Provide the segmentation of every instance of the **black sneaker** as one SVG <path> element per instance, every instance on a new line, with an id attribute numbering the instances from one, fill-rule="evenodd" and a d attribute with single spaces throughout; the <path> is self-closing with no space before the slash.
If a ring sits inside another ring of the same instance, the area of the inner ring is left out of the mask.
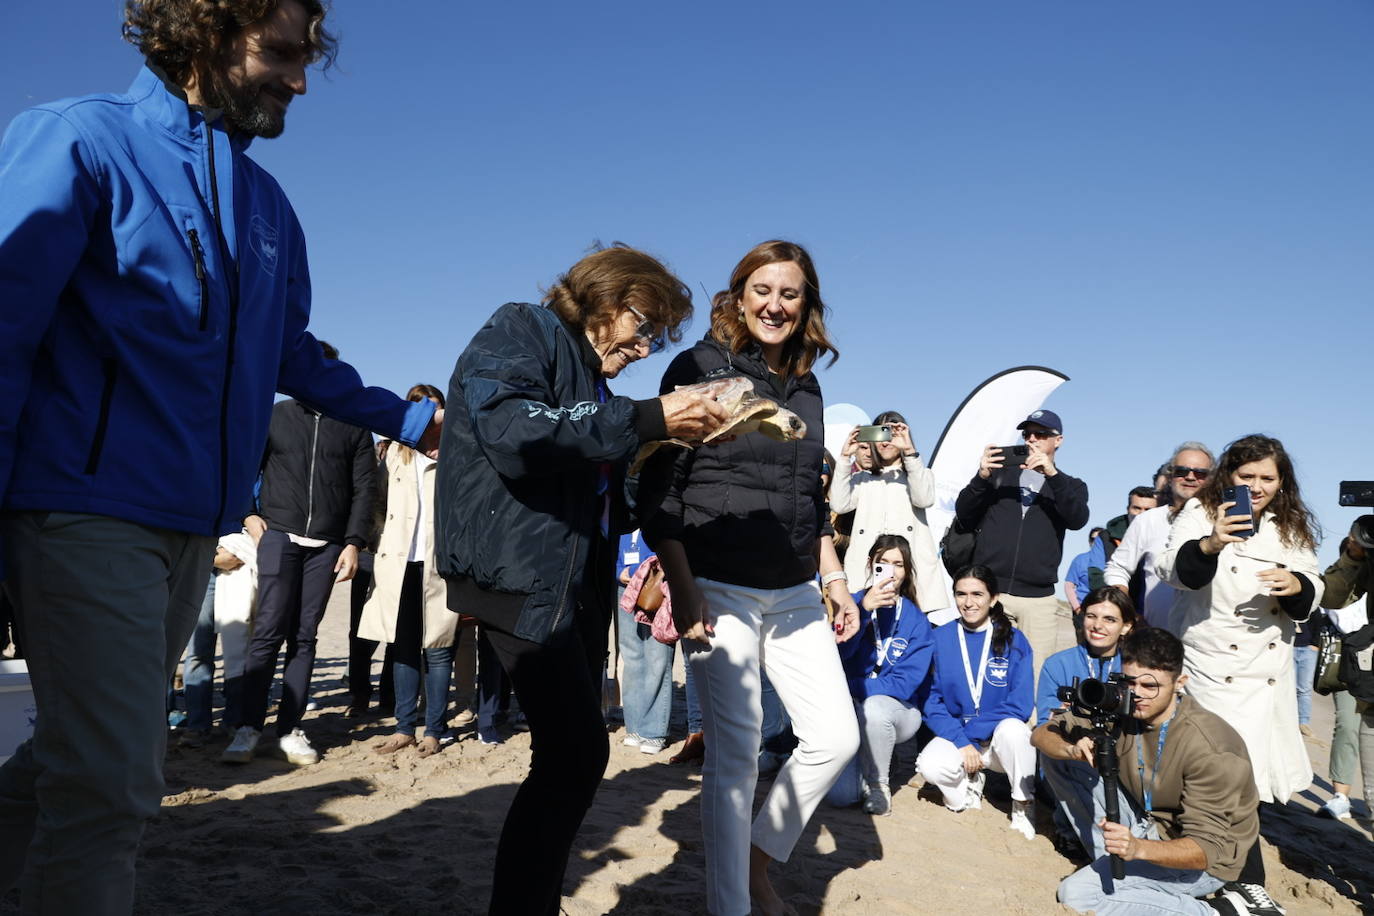
<path id="1" fill-rule="evenodd" d="M 1286 910 L 1277 904 L 1260 884 L 1235 882 L 1224 883 L 1220 896 L 1229 899 L 1234 904 L 1238 904 L 1244 908 L 1240 911 L 1251 916 L 1285 916 Z"/>

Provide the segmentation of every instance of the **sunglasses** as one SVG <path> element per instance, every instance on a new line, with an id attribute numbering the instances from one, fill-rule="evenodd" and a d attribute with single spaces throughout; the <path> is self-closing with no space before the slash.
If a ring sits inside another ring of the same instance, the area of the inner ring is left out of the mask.
<path id="1" fill-rule="evenodd" d="M 1173 477 L 1181 479 L 1185 478 L 1191 474 L 1200 480 L 1206 480 L 1210 474 L 1210 468 L 1196 468 L 1176 465 L 1172 467 L 1171 472 Z"/>
<path id="2" fill-rule="evenodd" d="M 650 354 L 662 351 L 666 344 L 664 332 L 660 330 L 638 310 L 627 303 L 625 307 L 640 319 L 640 323 L 634 332 L 636 339 L 648 345 Z"/>
<path id="3" fill-rule="evenodd" d="M 1053 430 L 1045 430 L 1027 429 L 1022 432 L 1022 437 L 1024 441 L 1029 441 L 1033 438 L 1043 440 L 1057 437 L 1060 433 Z"/>

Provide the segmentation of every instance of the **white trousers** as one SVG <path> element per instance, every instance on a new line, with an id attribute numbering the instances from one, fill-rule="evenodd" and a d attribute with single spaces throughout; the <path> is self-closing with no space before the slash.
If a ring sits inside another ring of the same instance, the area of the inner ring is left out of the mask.
<path id="1" fill-rule="evenodd" d="M 1006 774 L 1010 781 L 1012 798 L 1017 801 L 1029 801 L 1033 797 L 1036 768 L 1036 753 L 1030 741 L 1031 730 L 1025 721 L 1004 718 L 996 727 L 989 743 L 978 747 L 985 767 Z M 946 807 L 961 809 L 965 803 L 969 783 L 960 749 L 947 739 L 936 737 L 929 742 L 918 757 L 917 767 L 926 780 L 940 787 Z"/>
<path id="2" fill-rule="evenodd" d="M 706 746 L 701 797 L 709 913 L 727 916 L 751 912 L 748 878 L 751 843 L 775 860 L 786 861 L 814 810 L 859 745 L 858 726 L 831 629 L 817 588 L 812 582 L 777 590 L 752 589 L 700 578 L 696 580 L 708 606 L 715 632 L 709 648 L 687 643 L 701 707 Z M 799 745 L 781 769 L 751 828 L 750 819 L 758 773 L 757 765 L 762 719 L 760 675 L 761 663 L 791 719 Z"/>

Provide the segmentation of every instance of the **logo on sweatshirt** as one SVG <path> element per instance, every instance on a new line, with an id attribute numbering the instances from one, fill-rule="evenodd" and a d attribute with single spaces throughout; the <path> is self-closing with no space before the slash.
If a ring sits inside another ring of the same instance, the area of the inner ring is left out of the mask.
<path id="1" fill-rule="evenodd" d="M 908 647 L 908 640 L 901 638 L 893 638 L 889 648 L 889 653 L 894 661 L 902 657 Z"/>
<path id="2" fill-rule="evenodd" d="M 278 257 L 278 235 L 277 230 L 259 215 L 254 214 L 250 222 L 250 246 L 261 262 L 265 271 L 271 276 L 275 276 Z"/>
<path id="3" fill-rule="evenodd" d="M 985 678 L 989 685 L 1000 688 L 1007 687 L 1010 663 L 1006 657 L 999 656 L 990 658 L 987 664 Z"/>

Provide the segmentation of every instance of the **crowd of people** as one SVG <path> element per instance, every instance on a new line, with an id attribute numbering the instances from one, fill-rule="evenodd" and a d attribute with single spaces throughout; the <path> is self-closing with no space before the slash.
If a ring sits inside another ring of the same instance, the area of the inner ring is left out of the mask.
<path id="1" fill-rule="evenodd" d="M 499 717 L 516 715 L 531 734 L 531 761 L 495 848 L 491 913 L 558 913 L 568 857 L 609 762 L 607 674 L 619 682 L 624 742 L 651 757 L 670 746 L 675 644 L 687 669 L 688 738 L 674 760 L 700 763 L 705 907 L 712 913 L 789 912 L 770 880 L 822 801 L 891 814 L 895 747 L 916 741 L 916 771 L 951 815 L 982 807 L 991 772 L 1007 777 L 1011 831 L 1033 839 L 1037 796 L 1053 804 L 1058 848 L 1087 862 L 1060 885 L 1059 900 L 1080 911 L 1274 914 L 1259 847 L 1259 805 L 1284 801 L 1311 783 L 1298 681 L 1330 676 L 1312 645 L 1343 639 L 1327 815 L 1349 818 L 1357 767 L 1374 780 L 1374 696 L 1368 612 L 1374 526 L 1357 525 L 1325 572 L 1316 561 L 1317 528 L 1283 443 L 1261 434 L 1239 438 L 1220 453 L 1187 441 L 1096 535 L 1061 586 L 1063 539 L 1090 521 L 1088 486 L 1058 466 L 1065 425 L 1053 410 L 1036 409 L 1019 424 L 1024 444 L 987 447 L 955 503 L 955 538 L 938 543 L 927 517 L 936 489 L 904 416 L 886 410 L 831 457 L 825 448 L 819 364 L 839 358 L 813 257 L 795 242 L 768 240 L 743 254 L 709 304 L 706 333 L 667 364 L 658 398 L 616 397 L 609 385 L 628 366 L 680 341 L 694 309 L 688 287 L 655 257 L 621 244 L 593 251 L 556 279 L 541 302 L 501 305 L 460 353 L 447 388 L 417 383 L 404 398 L 372 387 L 309 331 L 310 287 L 303 235 L 281 187 L 243 152 L 248 139 L 277 137 L 310 65 L 335 53 L 320 0 L 204 5 L 182 0 L 128 0 L 123 33 L 148 59 L 128 93 L 42 105 L 16 118 L 0 144 L 0 540 L 7 624 L 28 662 L 38 713 L 34 734 L 0 768 L 0 888 L 19 884 L 26 913 L 130 913 L 139 836 L 160 803 L 171 677 L 184 660 L 179 742 L 240 766 L 267 752 L 303 767 L 320 760 L 307 731 L 318 630 L 334 586 L 352 580 L 348 717 L 395 717 L 376 753 L 440 754 L 469 722 L 482 743 L 500 742 Z M 1107 728 L 1087 699 L 1121 689 Z M 224 705 L 215 726 L 212 682 L 219 654 Z M 284 666 L 271 737 L 265 734 L 278 662 Z M 760 773 L 777 770 L 758 812 L 753 804 Z M 1109 795 L 1106 761 L 1119 761 L 1119 797 Z M 384 644 L 382 679 L 374 694 L 372 661 Z M 754 426 L 737 427 L 745 389 Z"/>

